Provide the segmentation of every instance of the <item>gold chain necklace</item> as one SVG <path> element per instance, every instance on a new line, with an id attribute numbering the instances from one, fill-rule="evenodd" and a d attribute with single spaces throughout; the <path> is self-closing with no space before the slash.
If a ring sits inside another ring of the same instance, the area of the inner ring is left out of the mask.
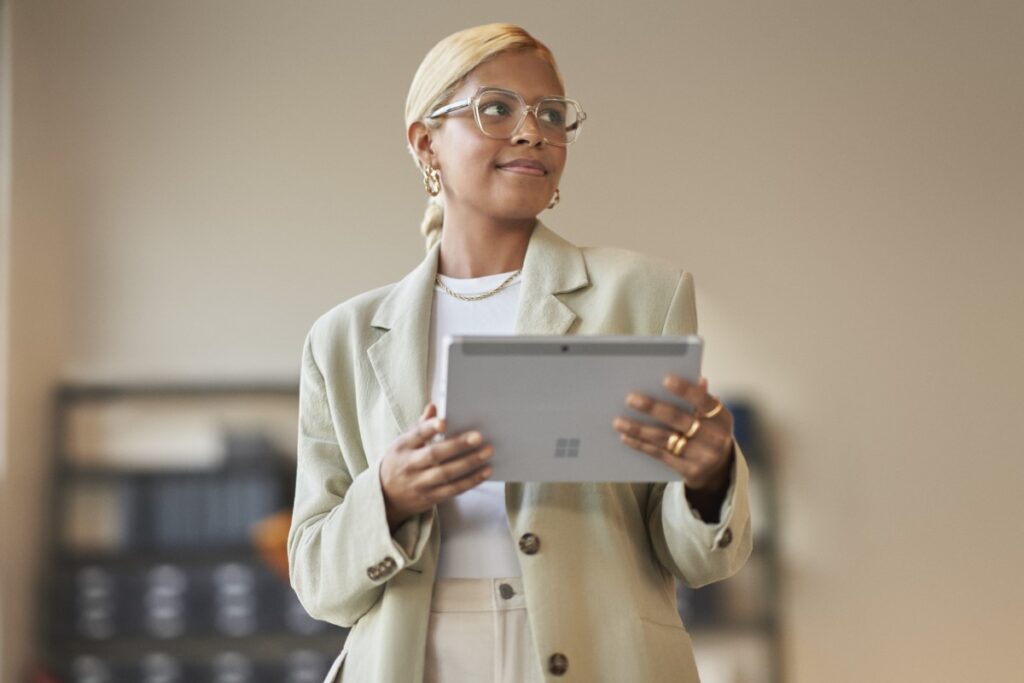
<path id="1" fill-rule="evenodd" d="M 473 301 L 483 299 L 492 296 L 496 294 L 511 284 L 512 280 L 520 274 L 522 270 L 516 270 L 503 282 L 499 286 L 492 290 L 478 294 L 472 295 L 464 295 L 454 292 L 441 281 L 439 274 L 435 276 L 435 282 L 448 294 L 453 297 L 466 301 Z"/>

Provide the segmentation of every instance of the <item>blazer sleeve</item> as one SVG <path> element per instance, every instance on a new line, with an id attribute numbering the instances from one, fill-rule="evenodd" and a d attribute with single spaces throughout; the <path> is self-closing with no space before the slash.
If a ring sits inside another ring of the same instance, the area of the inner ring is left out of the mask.
<path id="1" fill-rule="evenodd" d="M 752 551 L 752 533 L 748 492 L 749 471 L 739 444 L 734 442 L 734 456 L 729 485 L 717 523 L 705 523 L 687 501 L 684 481 L 653 483 L 646 511 L 647 529 L 657 558 L 666 569 L 692 589 L 732 576 L 743 566 Z M 698 333 L 693 277 L 689 272 L 681 271 L 662 327 L 662 335 L 685 335 Z"/>
<path id="2" fill-rule="evenodd" d="M 352 471 L 340 448 L 332 417 L 337 412 L 331 408 L 323 374 L 314 356 L 311 330 L 304 343 L 300 380 L 296 487 L 292 519 L 287 542 L 290 582 L 301 604 L 312 617 L 349 628 L 380 599 L 386 582 L 420 559 L 429 538 L 433 518 L 430 512 L 414 516 L 402 524 L 392 535 L 387 521 L 379 471 L 381 458 L 357 473 Z"/>

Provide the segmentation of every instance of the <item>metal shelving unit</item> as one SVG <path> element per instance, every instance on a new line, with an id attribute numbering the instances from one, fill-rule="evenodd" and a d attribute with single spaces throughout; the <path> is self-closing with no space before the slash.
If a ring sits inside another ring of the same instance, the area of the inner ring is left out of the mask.
<path id="1" fill-rule="evenodd" d="M 319 683 L 343 644 L 346 630 L 309 618 L 284 579 L 272 571 L 248 537 L 250 523 L 291 507 L 294 483 L 294 436 L 290 455 L 258 429 L 268 410 L 297 410 L 298 387 L 290 383 L 81 384 L 60 386 L 55 396 L 55 443 L 44 577 L 40 585 L 40 657 L 47 670 L 38 679 L 80 683 Z M 212 423 L 217 421 L 221 405 L 237 422 L 247 409 L 254 411 L 245 429 L 229 426 L 223 431 L 225 458 L 202 466 L 182 452 L 184 467 L 161 461 L 119 461 L 95 449 L 83 458 L 74 439 L 86 433 L 94 447 L 104 437 L 103 421 L 81 427 L 83 409 L 94 417 L 122 413 L 113 426 L 132 426 L 130 410 L 184 411 L 195 418 L 209 410 Z"/>

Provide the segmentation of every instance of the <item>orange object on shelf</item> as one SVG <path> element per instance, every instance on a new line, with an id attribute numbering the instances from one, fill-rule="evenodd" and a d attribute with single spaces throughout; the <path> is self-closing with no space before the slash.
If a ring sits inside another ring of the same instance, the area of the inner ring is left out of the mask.
<path id="1" fill-rule="evenodd" d="M 251 528 L 251 537 L 254 545 L 265 563 L 280 577 L 287 583 L 289 582 L 289 568 L 287 554 L 287 539 L 291 522 L 291 510 L 283 510 L 253 524 Z"/>

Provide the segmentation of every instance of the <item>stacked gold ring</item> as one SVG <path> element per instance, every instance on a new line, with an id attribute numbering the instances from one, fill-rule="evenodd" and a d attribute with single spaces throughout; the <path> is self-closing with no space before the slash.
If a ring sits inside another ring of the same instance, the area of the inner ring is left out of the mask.
<path id="1" fill-rule="evenodd" d="M 690 426 L 685 433 L 673 432 L 669 437 L 667 441 L 667 449 L 678 457 L 682 452 L 689 440 L 693 438 L 700 428 L 701 424 L 700 420 L 696 417 L 692 417 L 692 421 Z"/>
<path id="2" fill-rule="evenodd" d="M 668 438 L 667 445 L 667 449 L 675 455 L 679 458 L 688 441 L 688 438 L 677 432 L 673 432 Z"/>

